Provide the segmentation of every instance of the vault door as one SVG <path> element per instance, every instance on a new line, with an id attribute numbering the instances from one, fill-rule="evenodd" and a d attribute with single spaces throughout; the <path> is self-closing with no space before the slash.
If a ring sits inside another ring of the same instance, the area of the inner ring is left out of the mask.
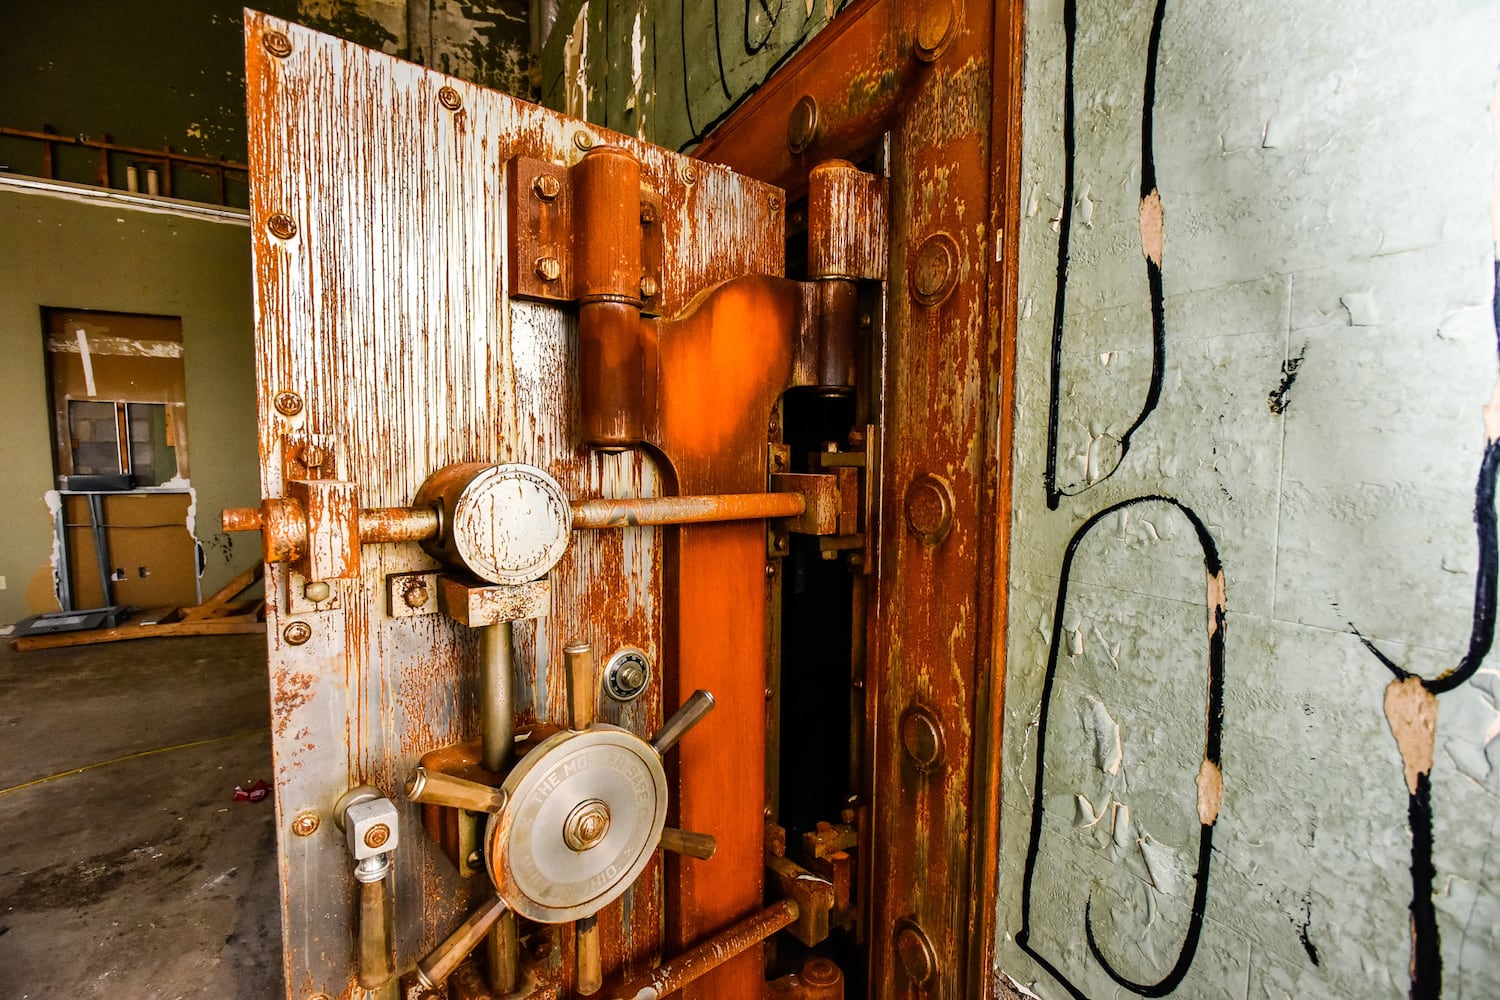
<path id="1" fill-rule="evenodd" d="M 794 511 L 766 494 L 767 423 L 778 396 L 801 372 L 792 330 L 814 308 L 804 288 L 779 276 L 785 251 L 780 190 L 260 14 L 246 17 L 263 505 L 226 514 L 226 527 L 260 528 L 265 549 L 285 967 L 290 997 L 386 995 L 423 977 L 456 996 L 563 995 L 643 974 L 664 958 L 744 920 L 786 921 L 763 908 L 766 516 Z M 754 947 L 694 987 L 703 996 L 758 996 L 763 965 Z M 572 863 L 612 837 L 629 837 L 632 852 L 573 886 L 566 874 L 527 875 L 554 855 Z M 655 523 L 727 516 L 722 497 L 685 513 L 631 500 L 683 494 L 753 494 L 730 522 L 662 528 Z M 575 801 L 550 794 L 592 767 L 604 783 Z M 562 813 L 531 840 L 521 802 Z M 672 754 L 661 754 L 702 712 L 701 687 L 718 705 Z M 676 850 L 664 881 L 657 839 Z M 474 944 L 483 961 L 457 964 Z"/>

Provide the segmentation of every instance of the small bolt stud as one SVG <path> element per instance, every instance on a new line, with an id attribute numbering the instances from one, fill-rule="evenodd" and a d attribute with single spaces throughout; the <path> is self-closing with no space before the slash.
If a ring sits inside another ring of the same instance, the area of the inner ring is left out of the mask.
<path id="1" fill-rule="evenodd" d="M 561 184 L 558 178 L 551 174 L 542 174 L 533 179 L 532 186 L 533 191 L 537 198 L 544 201 L 551 201 L 557 198 L 561 191 Z"/>
<path id="2" fill-rule="evenodd" d="M 594 139 L 592 135 L 584 130 L 581 129 L 574 132 L 572 137 L 574 145 L 577 149 L 586 151 L 592 148 L 594 144 Z"/>
<path id="3" fill-rule="evenodd" d="M 456 89 L 449 86 L 443 86 L 438 93 L 438 98 L 441 105 L 445 108 L 451 111 L 458 111 L 462 106 L 462 98 Z"/>
<path id="4" fill-rule="evenodd" d="M 792 111 L 788 126 L 788 147 L 793 154 L 800 154 L 807 150 L 817 138 L 819 125 L 819 111 L 817 103 L 811 96 L 805 95 L 797 101 Z"/>
<path id="5" fill-rule="evenodd" d="M 285 641 L 291 646 L 299 646 L 309 641 L 312 634 L 312 627 L 305 621 L 293 621 L 285 627 L 282 634 Z"/>
<path id="6" fill-rule="evenodd" d="M 535 274 L 544 281 L 550 282 L 558 280 L 561 275 L 561 263 L 556 257 L 545 256 L 536 259 L 534 267 Z"/>
<path id="7" fill-rule="evenodd" d="M 691 185 L 695 183 L 697 179 L 697 173 L 695 167 L 690 163 L 685 162 L 679 165 L 678 173 L 679 179 L 685 184 Z"/>
<path id="8" fill-rule="evenodd" d="M 279 212 L 270 216 L 267 222 L 267 229 L 274 236 L 280 239 L 288 240 L 294 237 L 298 231 L 295 221 L 288 214 Z"/>
<path id="9" fill-rule="evenodd" d="M 656 206 L 651 202 L 642 202 L 640 206 L 640 220 L 643 225 L 648 225 L 653 224 L 657 221 L 658 217 Z"/>
<path id="10" fill-rule="evenodd" d="M 427 586 L 417 583 L 406 590 L 403 596 L 404 603 L 409 607 L 415 609 L 423 607 L 428 603 L 430 596 Z"/>
<path id="11" fill-rule="evenodd" d="M 308 837 L 317 830 L 320 824 L 320 818 L 316 813 L 308 812 L 298 815 L 294 820 L 291 828 L 294 835 L 301 837 Z"/>
<path id="12" fill-rule="evenodd" d="M 332 593 L 330 584 L 324 581 L 311 581 L 304 586 L 304 597 L 314 603 L 321 603 L 328 600 Z"/>
<path id="13" fill-rule="evenodd" d="M 292 45 L 289 39 L 284 33 L 276 31 L 269 31 L 262 36 L 262 43 L 267 52 L 278 58 L 284 58 L 292 53 Z"/>
<path id="14" fill-rule="evenodd" d="M 389 840 L 391 831 L 387 825 L 382 823 L 375 825 L 365 832 L 364 841 L 365 846 L 371 849 L 378 849 Z"/>
<path id="15" fill-rule="evenodd" d="M 303 410 L 303 400 L 297 393 L 289 391 L 281 391 L 276 396 L 274 400 L 275 409 L 280 413 L 286 416 L 295 416 Z"/>
<path id="16" fill-rule="evenodd" d="M 646 275 L 641 278 L 640 289 L 643 297 L 648 299 L 656 296 L 659 291 L 659 286 L 657 281 L 654 276 Z"/>

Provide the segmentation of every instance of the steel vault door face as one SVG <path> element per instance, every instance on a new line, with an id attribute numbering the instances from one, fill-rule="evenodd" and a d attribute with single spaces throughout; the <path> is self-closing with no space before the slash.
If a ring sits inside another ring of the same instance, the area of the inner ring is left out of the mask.
<path id="1" fill-rule="evenodd" d="M 428 475 L 455 462 L 523 462 L 546 470 L 571 498 L 658 496 L 668 475 L 641 452 L 593 454 L 578 442 L 577 323 L 569 308 L 511 300 L 504 257 L 508 161 L 517 156 L 571 166 L 592 146 L 607 142 L 630 151 L 660 201 L 666 260 L 659 279 L 658 310 L 673 315 L 701 290 L 739 274 L 781 274 L 785 247 L 779 190 L 261 14 L 246 15 L 260 449 L 264 497 L 284 497 L 293 478 L 353 482 L 359 508 L 407 507 Z M 363 996 L 355 981 L 353 861 L 333 818 L 334 802 L 352 786 L 372 785 L 395 803 L 400 836 L 389 884 L 395 897 L 396 969 L 409 969 L 490 892 L 483 876 L 464 879 L 422 830 L 421 812 L 400 791 L 424 752 L 477 736 L 477 637 L 394 578 L 439 569 L 415 542 L 361 545 L 355 577 L 332 581 L 326 594 L 278 563 L 267 567 L 267 605 L 285 967 L 289 998 Z M 603 660 L 622 646 L 638 649 L 668 674 L 629 703 L 600 699 L 600 719 L 647 736 L 685 696 L 670 679 L 690 629 L 667 633 L 662 529 L 631 528 L 573 533 L 567 552 L 550 574 L 551 600 L 544 616 L 514 626 L 516 709 L 521 722 L 563 717 L 563 645 L 588 640 Z M 605 971 L 639 972 L 656 960 L 663 946 L 664 902 L 660 860 L 653 860 L 633 889 L 600 914 Z M 760 723 L 763 703 L 736 709 L 720 694 L 720 707 L 696 736 L 704 763 L 675 777 L 674 802 L 694 801 L 689 779 L 711 784 L 755 770 L 729 741 L 727 763 L 709 753 L 718 726 L 733 732 Z M 760 902 L 760 798 L 749 830 L 720 829 L 704 792 L 697 827 L 720 836 L 720 853 L 752 858 L 733 891 Z M 760 635 L 765 604 L 757 585 L 727 589 L 721 603 L 752 597 L 748 612 L 699 600 L 717 629 Z M 572 970 L 571 937 L 561 934 L 538 962 L 540 974 L 566 984 Z M 755 521 L 730 547 L 761 571 L 764 529 Z M 690 938 L 715 929 L 678 915 L 670 933 Z M 764 474 L 764 453 L 752 453 L 736 469 Z M 700 882 L 704 895 L 724 896 L 721 886 Z"/>

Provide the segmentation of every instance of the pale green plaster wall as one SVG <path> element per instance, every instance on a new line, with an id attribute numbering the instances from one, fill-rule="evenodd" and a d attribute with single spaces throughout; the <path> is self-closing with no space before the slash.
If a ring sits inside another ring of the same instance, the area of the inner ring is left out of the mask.
<path id="1" fill-rule="evenodd" d="M 1409 791 L 1383 702 L 1392 675 L 1354 630 L 1403 669 L 1432 679 L 1460 663 L 1476 634 L 1476 567 L 1495 540 L 1476 541 L 1476 479 L 1493 489 L 1483 409 L 1496 385 L 1493 211 L 1499 8 L 1490 3 L 1443 0 L 1417 8 L 1392 0 L 1272 6 L 1214 1 L 1163 4 L 1150 137 L 1164 222 L 1160 399 L 1121 446 L 1148 401 L 1155 350 L 1142 206 L 1143 131 L 1150 31 L 1159 0 L 1077 0 L 1072 189 L 1066 189 L 1064 2 L 1027 2 L 1013 552 L 1004 760 L 1000 969 L 1041 998 L 1138 996 L 1105 972 L 1086 937 L 1123 980 L 1153 985 L 1184 969 L 1173 997 L 1401 997 L 1411 992 L 1412 900 L 1434 906 L 1442 986 L 1427 977 L 1413 996 L 1500 996 L 1500 859 L 1490 851 L 1500 824 L 1500 773 L 1495 770 L 1500 669 L 1485 662 L 1473 678 L 1440 696 L 1431 779 L 1434 890 L 1415 892 Z M 1200 797 L 1210 685 L 1210 601 L 1203 548 L 1187 514 L 1165 497 L 1194 511 L 1222 561 L 1228 609 L 1223 626 L 1222 809 Z M 1062 227 L 1070 238 L 1059 362 L 1052 359 Z M 1057 509 L 1047 503 L 1049 397 L 1057 386 Z M 1207 878 L 1200 939 L 1185 948 L 1198 881 Z M 1028 920 L 1022 894 L 1029 853 L 1035 859 Z M 1205 818 L 1213 840 L 1200 869 Z"/>
<path id="2" fill-rule="evenodd" d="M 54 487 L 41 309 L 50 306 L 178 316 L 182 322 L 192 485 L 196 492 L 196 535 L 206 550 L 205 597 L 259 558 L 256 536 L 227 536 L 218 529 L 220 511 L 227 506 L 255 506 L 259 500 L 249 231 L 242 218 L 224 221 L 145 210 L 120 203 L 32 193 L 0 182 L 0 244 L 6 248 L 0 279 L 0 422 L 0 463 L 5 479 L 0 495 L 0 573 L 8 583 L 0 595 L 0 622 L 11 622 L 33 612 L 56 609 L 52 566 L 53 526 L 44 495 Z"/>

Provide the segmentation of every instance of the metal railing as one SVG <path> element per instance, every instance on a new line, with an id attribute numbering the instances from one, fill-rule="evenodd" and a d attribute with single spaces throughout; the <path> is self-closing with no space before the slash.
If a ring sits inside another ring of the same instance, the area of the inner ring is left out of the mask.
<path id="1" fill-rule="evenodd" d="M 178 171 L 186 171 L 214 179 L 218 205 L 225 205 L 228 185 L 234 184 L 248 185 L 248 165 L 219 158 L 199 157 L 176 152 L 169 147 L 151 149 L 115 144 L 107 133 L 102 139 L 63 135 L 44 127 L 42 132 L 0 126 L 0 138 L 19 139 L 42 144 L 40 176 L 54 180 L 57 147 L 79 147 L 95 151 L 93 183 L 113 189 L 113 171 L 117 158 L 126 160 L 124 190 L 174 198 L 174 179 Z"/>

